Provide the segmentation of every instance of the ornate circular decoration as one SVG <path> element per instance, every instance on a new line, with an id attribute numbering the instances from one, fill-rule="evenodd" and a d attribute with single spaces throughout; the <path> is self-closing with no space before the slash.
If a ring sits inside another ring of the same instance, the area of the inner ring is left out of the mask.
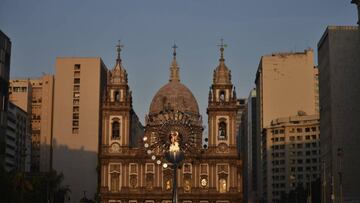
<path id="1" fill-rule="evenodd" d="M 202 187 L 206 187 L 208 183 L 208 182 L 206 178 L 202 178 L 201 181 L 201 185 Z"/>
<path id="2" fill-rule="evenodd" d="M 191 188 L 191 185 L 190 180 L 186 179 L 184 182 L 184 191 L 189 192 L 190 192 Z"/>
<path id="3" fill-rule="evenodd" d="M 144 146 L 146 149 L 147 154 L 151 155 L 151 159 L 158 164 L 160 164 L 164 162 L 163 158 L 166 157 L 167 161 L 174 163 L 181 162 L 184 153 L 194 153 L 198 152 L 201 148 L 201 139 L 202 127 L 198 125 L 199 120 L 194 119 L 193 115 L 177 111 L 167 111 L 150 118 L 158 123 L 156 128 L 147 133 L 147 136 L 143 136 Z"/>
<path id="4" fill-rule="evenodd" d="M 220 152 L 226 152 L 228 149 L 228 145 L 224 143 L 220 143 L 218 146 L 219 153 Z"/>
<path id="5" fill-rule="evenodd" d="M 110 151 L 113 152 L 119 152 L 120 151 L 120 147 L 119 144 L 115 143 L 111 145 Z"/>

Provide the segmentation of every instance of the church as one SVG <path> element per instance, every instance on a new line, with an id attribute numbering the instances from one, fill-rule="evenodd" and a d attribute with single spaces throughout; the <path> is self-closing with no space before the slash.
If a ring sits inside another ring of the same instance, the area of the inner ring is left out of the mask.
<path id="1" fill-rule="evenodd" d="M 145 119 L 145 127 L 141 124 L 132 106 L 132 94 L 128 84 L 127 73 L 122 64 L 120 54 L 122 46 L 118 44 L 117 49 L 118 54 L 114 68 L 107 73 L 107 84 L 104 99 L 101 106 L 102 120 L 102 130 L 99 145 L 99 180 L 98 184 L 101 203 L 172 203 L 172 197 L 174 170 L 165 158 L 165 151 L 169 149 L 184 149 L 184 159 L 176 170 L 176 181 L 179 203 L 241 203 L 243 198 L 242 177 L 242 162 L 239 156 L 237 146 L 237 130 L 236 120 L 240 105 L 235 92 L 235 88 L 231 81 L 231 72 L 225 64 L 224 53 L 224 44 L 220 46 L 220 56 L 219 63 L 213 73 L 213 79 L 209 92 L 207 112 L 208 116 L 208 136 L 203 135 L 203 123 L 197 101 L 190 90 L 180 81 L 180 72 L 176 57 L 176 46 L 174 45 L 173 58 L 170 67 L 170 73 L 169 82 L 159 89 L 153 98 L 147 115 Z"/>

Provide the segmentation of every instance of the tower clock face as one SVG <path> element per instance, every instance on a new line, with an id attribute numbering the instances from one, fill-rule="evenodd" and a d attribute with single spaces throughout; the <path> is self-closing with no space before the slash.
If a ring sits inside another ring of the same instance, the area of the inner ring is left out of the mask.
<path id="1" fill-rule="evenodd" d="M 201 185 L 202 187 L 206 187 L 208 183 L 208 182 L 206 178 L 202 178 L 201 181 Z"/>

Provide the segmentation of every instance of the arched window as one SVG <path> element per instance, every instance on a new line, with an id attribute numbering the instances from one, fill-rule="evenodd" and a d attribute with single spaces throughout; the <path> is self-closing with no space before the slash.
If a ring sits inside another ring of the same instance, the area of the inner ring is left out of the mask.
<path id="1" fill-rule="evenodd" d="M 220 91 L 219 96 L 219 100 L 220 102 L 224 102 L 225 100 L 225 91 L 221 90 L 223 91 Z"/>
<path id="2" fill-rule="evenodd" d="M 119 140 L 120 138 L 120 123 L 117 119 L 113 121 L 112 124 L 112 136 L 111 136 L 113 140 Z"/>
<path id="3" fill-rule="evenodd" d="M 220 122 L 218 126 L 218 138 L 221 140 L 225 140 L 227 137 L 227 125 L 225 121 L 223 120 L 221 121 Z"/>
<path id="4" fill-rule="evenodd" d="M 120 93 L 118 90 L 114 92 L 114 98 L 115 102 L 119 102 L 120 100 Z"/>

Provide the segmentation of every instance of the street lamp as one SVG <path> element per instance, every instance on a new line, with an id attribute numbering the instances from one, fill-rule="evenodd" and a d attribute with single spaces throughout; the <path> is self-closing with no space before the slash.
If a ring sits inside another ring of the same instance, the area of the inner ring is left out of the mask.
<path id="1" fill-rule="evenodd" d="M 340 203 L 343 203 L 343 195 L 342 180 L 342 164 L 343 150 L 342 148 L 338 148 L 337 150 L 337 154 L 339 163 L 339 173 L 338 171 L 339 179 L 339 191 L 340 199 Z"/>
<path id="2" fill-rule="evenodd" d="M 147 121 L 149 122 L 147 130 L 143 139 L 145 151 L 155 163 L 159 165 L 161 164 L 166 169 L 170 164 L 173 171 L 173 182 L 172 203 L 178 203 L 177 178 L 177 170 L 181 165 L 186 155 L 192 155 L 197 154 L 201 149 L 201 135 L 203 128 L 201 125 L 202 122 L 201 117 L 189 113 L 178 111 L 169 110 L 156 114 L 148 115 Z"/>

